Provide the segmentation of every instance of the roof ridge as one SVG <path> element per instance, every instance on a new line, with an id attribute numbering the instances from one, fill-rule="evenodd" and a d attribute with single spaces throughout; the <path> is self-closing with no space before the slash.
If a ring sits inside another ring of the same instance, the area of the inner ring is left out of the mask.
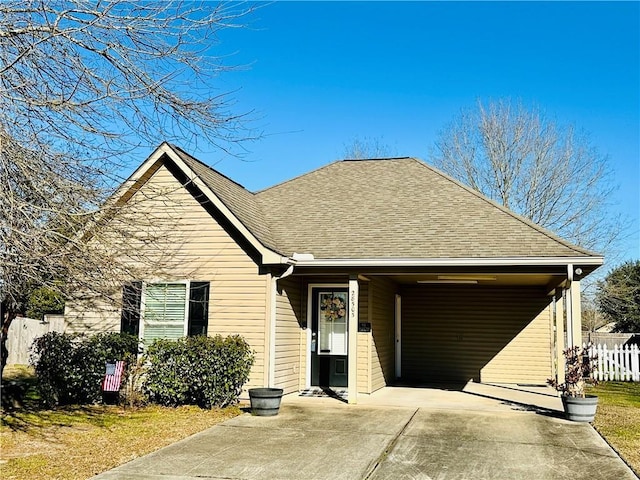
<path id="1" fill-rule="evenodd" d="M 564 239 L 550 230 L 537 224 L 531 220 L 519 214 L 491 199 L 485 195 L 469 186 L 454 178 L 431 165 L 417 158 L 410 157 L 420 165 L 430 170 L 444 179 L 456 184 L 477 197 L 502 211 L 515 219 L 539 232 L 554 241 L 566 247 L 579 253 L 594 256 L 601 256 L 596 252 L 592 251 L 574 244 Z"/>
<path id="2" fill-rule="evenodd" d="M 405 156 L 400 157 L 384 157 L 362 158 L 346 158 L 338 161 L 343 162 L 354 162 L 375 161 L 382 161 L 403 160 L 412 159 L 415 157 Z"/>
<path id="3" fill-rule="evenodd" d="M 342 160 L 337 160 L 330 163 L 321 166 L 317 168 L 312 170 L 280 182 L 273 185 L 257 191 L 254 193 L 257 195 L 284 185 L 315 173 L 319 171 L 330 167 L 340 162 Z"/>
<path id="4" fill-rule="evenodd" d="M 312 170 L 296 176 L 262 189 L 255 192 L 256 195 L 266 192 L 270 190 L 284 185 L 315 173 L 322 170 L 344 162 L 384 161 L 405 160 L 417 160 L 413 157 L 389 157 L 387 158 L 359 159 L 340 159 L 321 166 Z"/>

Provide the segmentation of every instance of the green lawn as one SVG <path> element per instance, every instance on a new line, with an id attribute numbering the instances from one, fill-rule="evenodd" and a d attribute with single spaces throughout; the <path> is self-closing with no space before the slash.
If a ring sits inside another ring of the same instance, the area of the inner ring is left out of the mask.
<path id="1" fill-rule="evenodd" d="M 595 428 L 632 468 L 640 477 L 640 382 L 603 382 L 596 386 L 588 388 L 588 393 L 597 395 L 599 399 L 597 412 L 594 423 Z"/>
<path id="2" fill-rule="evenodd" d="M 0 426 L 0 476 L 1 480 L 42 479 L 85 479 L 205 429 L 241 413 L 240 409 L 236 407 L 221 409 L 203 410 L 197 407 L 168 408 L 155 406 L 127 409 L 117 406 L 94 405 L 43 409 L 39 407 L 33 387 L 33 374 L 25 369 L 5 371 L 5 380 L 16 380 L 24 387 L 18 400 L 4 406 Z"/>

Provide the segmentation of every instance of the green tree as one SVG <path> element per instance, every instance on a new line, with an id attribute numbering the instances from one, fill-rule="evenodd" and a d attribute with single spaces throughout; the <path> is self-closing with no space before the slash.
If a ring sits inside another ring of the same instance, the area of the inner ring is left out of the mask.
<path id="1" fill-rule="evenodd" d="M 46 314 L 51 313 L 63 313 L 65 304 L 64 299 L 59 292 L 51 288 L 45 286 L 34 289 L 30 294 L 27 301 L 27 308 L 26 313 L 29 318 L 40 319 Z"/>
<path id="2" fill-rule="evenodd" d="M 615 322 L 614 332 L 640 332 L 640 260 L 626 262 L 610 271 L 603 281 L 599 281 L 596 296 L 600 311 L 611 321 Z"/>

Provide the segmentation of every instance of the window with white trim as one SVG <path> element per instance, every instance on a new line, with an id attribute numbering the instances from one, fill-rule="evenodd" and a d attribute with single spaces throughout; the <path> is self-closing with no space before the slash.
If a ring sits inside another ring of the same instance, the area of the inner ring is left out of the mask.
<path id="1" fill-rule="evenodd" d="M 188 318 L 187 283 L 154 283 L 144 285 L 142 300 L 143 304 L 142 311 L 141 338 L 147 345 L 157 338 L 176 339 L 187 335 L 187 323 L 184 319 Z"/>
<path id="2" fill-rule="evenodd" d="M 137 335 L 148 345 L 156 338 L 174 339 L 189 335 L 207 335 L 209 291 L 209 282 L 193 281 L 181 281 L 179 282 L 159 282 L 155 283 L 137 282 L 132 282 L 123 286 L 123 305 L 121 321 L 121 331 Z"/>

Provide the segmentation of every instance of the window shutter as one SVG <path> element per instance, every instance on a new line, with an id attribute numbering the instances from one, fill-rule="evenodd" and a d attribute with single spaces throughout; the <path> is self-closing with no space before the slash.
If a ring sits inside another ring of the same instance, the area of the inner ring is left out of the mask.
<path id="1" fill-rule="evenodd" d="M 123 285 L 123 295 L 121 317 L 121 326 L 120 331 L 123 333 L 127 333 L 138 337 L 139 331 L 141 294 L 142 286 L 142 282 L 135 281 Z"/>
<path id="2" fill-rule="evenodd" d="M 210 286 L 209 282 L 191 282 L 190 286 L 189 311 L 189 320 L 188 335 L 190 336 L 207 334 L 208 321 L 208 314 L 209 292 Z"/>

